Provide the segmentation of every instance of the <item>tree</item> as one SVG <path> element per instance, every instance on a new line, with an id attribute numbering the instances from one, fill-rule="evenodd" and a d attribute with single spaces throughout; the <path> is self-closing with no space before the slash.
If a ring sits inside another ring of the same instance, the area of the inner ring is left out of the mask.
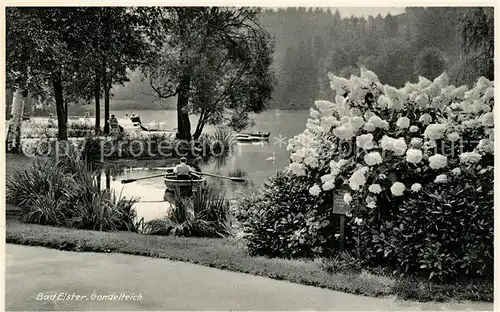
<path id="1" fill-rule="evenodd" d="M 147 44 L 142 36 L 142 29 L 141 16 L 137 10 L 124 7 L 88 7 L 80 14 L 79 23 L 87 30 L 82 39 L 90 49 L 86 54 L 82 55 L 81 62 L 92 70 L 82 73 L 77 86 L 81 96 L 89 100 L 92 96 L 95 102 L 96 120 L 96 132 L 100 131 L 100 102 L 101 94 L 104 94 L 104 133 L 109 134 L 109 103 L 111 95 L 111 89 L 114 84 L 122 84 L 127 81 L 127 69 L 133 70 L 142 63 L 147 48 Z"/>
<path id="2" fill-rule="evenodd" d="M 463 8 L 461 12 L 457 27 L 459 35 L 459 60 L 453 68 L 454 75 L 460 84 L 464 83 L 471 84 L 480 76 L 484 76 L 490 80 L 494 80 L 494 11 L 492 7 L 477 7 L 475 8 Z"/>
<path id="3" fill-rule="evenodd" d="M 63 140 L 67 139 L 67 104 L 64 100 L 63 91 L 63 81 L 68 81 L 74 76 L 75 68 L 74 55 L 84 52 L 84 48 L 78 39 L 79 31 L 73 22 L 79 14 L 78 9 L 52 8 L 10 7 L 6 9 L 7 30 L 6 50 L 7 54 L 7 79 L 12 82 L 13 88 L 26 95 L 28 93 L 38 94 L 47 92 L 45 86 L 49 84 L 55 101 L 58 121 L 58 139 Z"/>
<path id="4" fill-rule="evenodd" d="M 442 52 L 438 48 L 432 47 L 424 49 L 420 52 L 415 60 L 414 66 L 416 75 L 424 76 L 429 79 L 433 79 L 440 75 L 444 71 L 445 67 L 446 61 Z"/>
<path id="5" fill-rule="evenodd" d="M 152 87 L 160 98 L 166 98 L 177 96 L 177 113 L 178 129 L 177 138 L 191 141 L 191 128 L 189 113 L 196 113 L 201 115 L 193 137 L 198 138 L 207 123 L 218 123 L 225 120 L 232 124 L 242 124 L 232 122 L 234 118 L 226 117 L 227 113 L 244 118 L 247 112 L 261 112 L 271 96 L 273 79 L 270 69 L 272 61 L 272 47 L 270 43 L 269 34 L 262 29 L 257 21 L 258 9 L 251 8 L 193 7 L 164 8 L 155 18 L 161 18 L 161 36 L 149 39 L 154 42 L 159 53 L 153 56 L 146 69 Z"/>

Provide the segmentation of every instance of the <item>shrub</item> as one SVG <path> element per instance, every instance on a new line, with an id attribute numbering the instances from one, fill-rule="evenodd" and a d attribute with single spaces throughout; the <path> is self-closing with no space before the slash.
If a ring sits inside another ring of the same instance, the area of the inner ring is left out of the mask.
<path id="1" fill-rule="evenodd" d="M 400 89 L 382 85 L 374 73 L 362 68 L 360 77 L 353 76 L 348 80 L 330 74 L 331 84 L 336 93 L 335 104 L 327 101 L 317 101 L 303 133 L 290 140 L 288 149 L 292 151 L 290 165 L 284 172 L 300 185 L 296 190 L 283 185 L 270 196 L 293 198 L 307 192 L 320 203 L 334 192 L 344 194 L 343 187 L 351 188 L 343 197 L 353 208 L 348 221 L 347 246 L 353 254 L 368 265 L 388 267 L 400 273 L 417 273 L 431 279 L 440 281 L 453 280 L 461 275 L 490 277 L 492 258 L 492 205 L 493 175 L 487 173 L 493 167 L 493 83 L 482 77 L 472 89 L 449 85 L 446 73 L 431 81 L 421 76 L 416 84 L 408 83 Z M 298 221 L 280 218 L 280 213 L 274 213 L 274 220 L 265 220 L 269 224 L 285 223 L 289 227 Z M 280 205 L 261 208 L 273 211 L 289 211 L 290 203 L 285 201 Z M 292 254 L 297 247 L 282 245 L 283 253 Z M 318 212 L 310 222 L 321 222 L 324 215 Z M 482 182 L 471 182 L 474 176 L 483 178 Z M 472 195 L 474 188 L 477 193 L 484 192 L 483 197 Z M 473 247 L 471 240 L 482 241 Z M 439 196 L 433 196 L 435 190 L 439 190 Z M 265 252 L 273 255 L 272 249 Z M 301 239 L 308 238 L 303 233 Z"/>
<path id="2" fill-rule="evenodd" d="M 164 218 L 152 220 L 146 223 L 144 229 L 145 233 L 153 235 L 165 235 L 195 237 L 227 237 L 232 233 L 229 212 L 229 204 L 225 197 L 225 193 L 210 185 L 210 187 L 194 194 L 193 198 L 183 198 L 177 192 L 175 195 L 175 208 L 167 214 Z"/>
<path id="3" fill-rule="evenodd" d="M 283 173 L 278 173 L 276 177 L 270 180 L 265 187 L 254 194 L 240 198 L 237 204 L 238 208 L 236 218 L 241 223 L 244 234 L 248 242 L 248 247 L 251 254 L 290 258 L 312 257 L 314 255 L 329 255 L 336 246 L 331 242 L 335 240 L 335 225 L 331 213 L 331 209 L 327 204 L 327 199 L 319 199 L 309 194 L 307 186 L 309 181 L 304 177 L 293 177 Z"/>
<path id="4" fill-rule="evenodd" d="M 135 213 L 132 208 L 136 200 L 117 197 L 114 192 L 107 190 L 100 190 L 94 173 L 87 171 L 86 166 L 81 160 L 69 154 L 59 159 L 52 157 L 34 160 L 29 167 L 14 170 L 12 174 L 7 177 L 7 183 L 6 198 L 7 202 L 18 206 L 21 210 L 21 220 L 25 222 L 57 226 L 66 226 L 84 229 L 91 229 L 103 231 L 128 230 L 135 231 L 134 221 Z"/>

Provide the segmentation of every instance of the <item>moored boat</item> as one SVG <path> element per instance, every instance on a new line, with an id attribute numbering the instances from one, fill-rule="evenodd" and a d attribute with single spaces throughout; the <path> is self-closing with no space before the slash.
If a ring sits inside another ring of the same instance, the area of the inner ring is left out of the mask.
<path id="1" fill-rule="evenodd" d="M 251 137 L 263 139 L 266 139 L 270 137 L 270 132 L 266 133 L 263 133 L 259 132 L 257 133 L 241 133 L 236 136 L 239 137 Z"/>

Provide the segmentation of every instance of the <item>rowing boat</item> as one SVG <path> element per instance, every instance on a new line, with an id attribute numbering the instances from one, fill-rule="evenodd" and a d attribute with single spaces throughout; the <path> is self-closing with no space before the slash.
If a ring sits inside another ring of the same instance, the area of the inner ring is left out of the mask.
<path id="1" fill-rule="evenodd" d="M 170 168 L 166 168 L 166 172 L 167 172 L 164 178 L 164 182 L 167 188 L 186 187 L 190 186 L 193 187 L 198 187 L 200 186 L 206 181 L 204 177 L 200 176 L 194 177 L 191 175 L 192 179 L 183 180 L 179 180 L 174 172 L 174 168 L 172 167 Z"/>

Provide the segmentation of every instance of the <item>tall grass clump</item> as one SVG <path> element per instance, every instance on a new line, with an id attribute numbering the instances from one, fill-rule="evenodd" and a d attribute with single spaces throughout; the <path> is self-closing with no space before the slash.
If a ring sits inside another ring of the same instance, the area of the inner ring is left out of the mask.
<path id="1" fill-rule="evenodd" d="M 6 179 L 6 201 L 19 207 L 21 211 L 21 221 L 29 223 L 106 231 L 113 231 L 120 230 L 135 231 L 134 220 L 135 212 L 132 208 L 136 200 L 124 198 L 109 190 L 101 190 L 98 185 L 96 173 L 89 171 L 85 163 L 70 152 L 67 156 L 57 158 L 53 156 L 43 159 L 37 159 L 28 166 L 23 168 L 16 168 Z"/>
<path id="2" fill-rule="evenodd" d="M 218 156 L 226 156 L 232 152 L 234 147 L 237 142 L 235 132 L 231 128 L 225 127 L 217 127 L 209 136 L 211 147 L 211 154 Z"/>
<path id="3" fill-rule="evenodd" d="M 207 188 L 195 193 L 192 198 L 183 198 L 177 192 L 175 195 L 175 208 L 164 217 L 159 219 L 152 220 L 146 223 L 144 228 L 146 234 L 155 235 L 183 236 L 188 237 L 204 237 L 221 238 L 231 235 L 231 226 L 229 208 L 229 203 L 226 199 L 226 195 L 217 188 L 211 186 Z"/>

